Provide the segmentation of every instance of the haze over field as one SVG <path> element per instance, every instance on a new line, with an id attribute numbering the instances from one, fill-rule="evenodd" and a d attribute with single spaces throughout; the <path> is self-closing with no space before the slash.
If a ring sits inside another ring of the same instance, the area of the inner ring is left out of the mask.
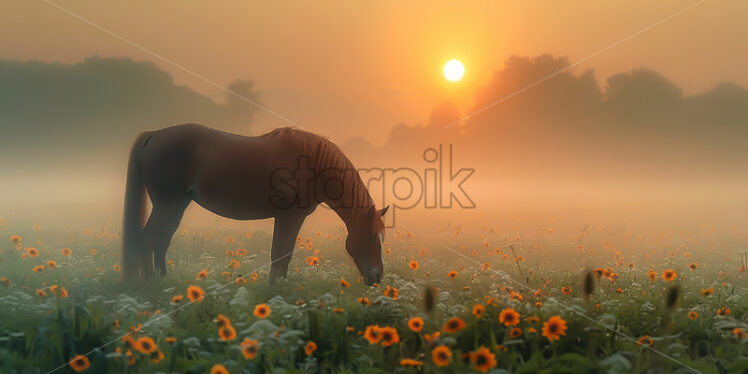
<path id="1" fill-rule="evenodd" d="M 746 44 L 748 33 L 742 16 L 748 8 L 744 2 L 704 3 L 604 53 L 461 122 L 446 126 L 684 7 L 679 1 L 563 5 L 550 1 L 532 5 L 472 5 L 408 6 L 318 3 L 313 8 L 285 3 L 238 5 L 206 11 L 196 2 L 166 2 L 153 5 L 161 11 L 140 13 L 146 2 L 108 2 L 63 4 L 83 16 L 301 124 L 305 129 L 333 138 L 360 168 L 433 168 L 423 158 L 424 149 L 452 145 L 454 167 L 476 170 L 463 186 L 476 208 L 424 209 L 397 210 L 397 226 L 413 230 L 458 225 L 500 224 L 563 228 L 575 232 L 588 223 L 622 224 L 661 229 L 710 225 L 745 227 L 748 146 L 748 51 L 725 47 Z M 20 37 L 0 39 L 0 169 L 0 215 L 32 223 L 67 221 L 89 223 L 120 219 L 127 154 L 137 133 L 177 123 L 197 122 L 240 134 L 256 135 L 287 123 L 75 18 L 39 1 L 15 5 L 0 17 L 0 32 Z M 465 64 L 465 79 L 449 83 L 440 74 L 443 63 L 457 57 Z M 328 212 L 319 214 L 309 224 L 337 225 Z M 192 209 L 186 220 L 216 223 Z M 23 21 L 31 13 L 43 21 L 31 25 Z"/>

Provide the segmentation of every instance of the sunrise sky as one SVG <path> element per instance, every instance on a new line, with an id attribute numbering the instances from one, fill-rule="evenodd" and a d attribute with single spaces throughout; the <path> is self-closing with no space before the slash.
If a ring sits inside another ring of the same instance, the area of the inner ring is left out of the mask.
<path id="1" fill-rule="evenodd" d="M 55 3 L 224 86 L 239 78 L 253 81 L 265 105 L 314 131 L 325 133 L 340 142 L 357 135 L 367 136 L 374 144 L 382 144 L 387 130 L 398 123 L 416 124 L 426 122 L 432 109 L 443 100 L 451 100 L 463 111 L 473 103 L 475 91 L 482 86 L 510 55 L 533 56 L 546 53 L 568 57 L 573 63 L 688 6 L 696 1 L 580 1 L 492 2 L 454 1 L 302 2 L 283 1 L 261 2 L 220 1 L 207 9 L 203 1 L 82 1 L 56 0 Z M 643 66 L 659 71 L 682 87 L 686 93 L 708 89 L 723 80 L 748 86 L 748 50 L 736 47 L 748 44 L 747 2 L 740 1 L 707 1 L 583 63 L 577 70 L 593 68 L 598 79 Z M 102 57 L 124 56 L 153 62 L 173 76 L 175 81 L 222 101 L 224 92 L 40 0 L 24 1 L 3 0 L 0 27 L 0 59 L 74 63 L 95 55 Z M 458 83 L 447 82 L 440 73 L 444 63 L 455 57 L 466 65 L 466 76 Z M 265 115 L 257 115 L 253 132 L 280 125 L 279 121 Z"/>
<path id="2" fill-rule="evenodd" d="M 138 132 L 182 122 L 200 122 L 248 136 L 289 124 L 234 97 L 196 75 L 241 93 L 309 130 L 330 137 L 359 165 L 400 167 L 408 159 L 413 167 L 422 167 L 421 151 L 437 144 L 454 143 L 460 165 L 477 169 L 470 185 L 480 209 L 451 212 L 437 221 L 491 220 L 501 214 L 521 220 L 524 212 L 576 217 L 572 228 L 588 222 L 579 209 L 619 213 L 635 220 L 642 210 L 658 208 L 651 216 L 669 222 L 677 209 L 679 219 L 711 216 L 729 223 L 741 217 L 748 204 L 742 193 L 748 185 L 747 166 L 748 66 L 748 1 L 606 1 L 381 1 L 373 2 L 221 1 L 167 0 L 160 1 L 0 0 L 0 158 L 0 173 L 13 176 L 0 181 L 0 215 L 38 217 L 55 207 L 64 214 L 74 211 L 114 219 L 120 218 L 127 151 Z M 512 93 L 560 68 L 584 59 L 571 73 L 550 79 L 445 133 L 444 125 Z M 465 77 L 453 83 L 443 77 L 444 64 L 453 58 L 464 63 Z M 98 28 L 106 29 L 193 72 L 194 76 Z"/>

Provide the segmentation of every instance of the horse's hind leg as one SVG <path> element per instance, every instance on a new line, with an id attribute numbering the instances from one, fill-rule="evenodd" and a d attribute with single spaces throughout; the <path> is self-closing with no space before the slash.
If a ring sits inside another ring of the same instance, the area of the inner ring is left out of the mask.
<path id="1" fill-rule="evenodd" d="M 276 217 L 274 227 L 273 239 L 271 253 L 271 260 L 272 260 L 269 278 L 270 283 L 274 283 L 278 278 L 286 276 L 289 263 L 291 259 L 298 233 L 305 217 L 303 216 L 294 216 L 292 217 Z"/>
<path id="2" fill-rule="evenodd" d="M 153 262 L 162 275 L 166 275 L 166 253 L 173 235 L 178 227 L 187 204 L 186 202 L 179 204 L 155 204 L 144 230 L 144 249 L 150 253 L 145 262 L 151 264 L 150 273 L 145 274 L 148 276 L 153 272 Z"/>

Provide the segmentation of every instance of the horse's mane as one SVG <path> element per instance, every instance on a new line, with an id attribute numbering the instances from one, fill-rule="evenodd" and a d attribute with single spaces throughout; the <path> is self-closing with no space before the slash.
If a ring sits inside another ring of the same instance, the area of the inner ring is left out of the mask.
<path id="1" fill-rule="evenodd" d="M 305 156 L 309 157 L 310 165 L 317 174 L 327 169 L 331 176 L 339 178 L 343 181 L 343 190 L 342 203 L 352 208 L 354 216 L 374 208 L 374 203 L 356 168 L 335 143 L 324 137 L 313 133 L 290 127 L 285 127 L 272 130 L 262 136 L 277 141 L 287 143 L 297 146 Z M 374 219 L 378 223 L 375 231 L 381 231 L 384 227 L 377 227 L 382 224 L 381 219 Z"/>

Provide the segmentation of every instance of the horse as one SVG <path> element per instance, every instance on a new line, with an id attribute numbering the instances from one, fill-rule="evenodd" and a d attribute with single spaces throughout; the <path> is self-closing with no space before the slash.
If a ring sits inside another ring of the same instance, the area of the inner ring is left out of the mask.
<path id="1" fill-rule="evenodd" d="M 142 133 L 137 137 L 130 152 L 125 192 L 122 248 L 123 280 L 152 277 L 155 267 L 162 275 L 166 275 L 166 251 L 189 203 L 193 202 L 218 215 L 237 220 L 252 220 L 274 218 L 269 281 L 273 282 L 286 275 L 302 222 L 323 202 L 334 210 L 346 226 L 347 232 L 345 247 L 368 286 L 380 282 L 384 272 L 381 252 L 384 235 L 383 217 L 388 207 L 377 210 L 365 184 L 351 162 L 334 143 L 319 135 L 289 127 L 279 128 L 257 137 L 234 134 L 197 124 L 182 124 Z M 153 208 L 146 221 L 146 201 L 149 197 Z"/>

